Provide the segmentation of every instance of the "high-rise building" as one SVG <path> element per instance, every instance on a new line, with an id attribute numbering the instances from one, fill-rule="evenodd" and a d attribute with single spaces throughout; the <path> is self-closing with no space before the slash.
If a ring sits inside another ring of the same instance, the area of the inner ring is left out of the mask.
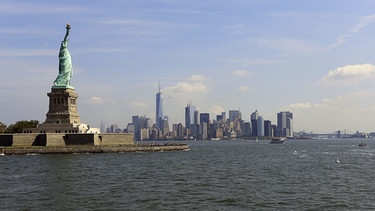
<path id="1" fill-rule="evenodd" d="M 195 123 L 195 113 L 196 109 L 195 106 L 192 105 L 190 101 L 185 108 L 185 128 L 190 128 L 190 125 Z"/>
<path id="2" fill-rule="evenodd" d="M 139 125 L 140 129 L 150 129 L 152 124 L 151 121 L 152 123 L 151 119 L 146 116 L 141 116 L 139 119 Z"/>
<path id="3" fill-rule="evenodd" d="M 251 122 L 251 135 L 254 137 L 258 136 L 258 132 L 257 125 L 258 121 L 257 123 L 257 119 L 252 119 Z"/>
<path id="4" fill-rule="evenodd" d="M 242 119 L 242 116 L 240 110 L 229 110 L 229 121 L 232 122 L 238 121 Z"/>
<path id="5" fill-rule="evenodd" d="M 126 129 L 126 131 L 124 132 L 129 133 L 133 133 L 134 135 L 134 130 L 135 132 L 133 123 L 128 123 Z"/>
<path id="6" fill-rule="evenodd" d="M 208 124 L 210 123 L 209 113 L 201 113 L 200 116 L 200 123 L 204 122 Z"/>
<path id="7" fill-rule="evenodd" d="M 286 137 L 293 137 L 293 115 L 291 112 L 287 111 L 283 112 L 279 112 L 277 115 L 277 136 Z"/>
<path id="8" fill-rule="evenodd" d="M 257 120 L 259 116 L 259 114 L 257 110 L 256 110 L 251 114 L 250 119 L 251 120 Z"/>
<path id="9" fill-rule="evenodd" d="M 163 122 L 162 134 L 165 136 L 170 132 L 169 124 L 168 119 L 168 117 L 164 117 Z"/>
<path id="10" fill-rule="evenodd" d="M 194 112 L 194 123 L 195 125 L 199 124 L 200 120 L 199 119 L 199 112 L 200 111 L 196 110 Z"/>
<path id="11" fill-rule="evenodd" d="M 132 116 L 132 123 L 134 126 L 134 131 L 133 136 L 135 140 L 139 140 L 140 138 L 140 129 L 139 116 Z"/>
<path id="12" fill-rule="evenodd" d="M 216 115 L 216 121 L 221 122 L 223 122 L 223 116 L 221 115 Z"/>
<path id="13" fill-rule="evenodd" d="M 209 127 L 207 123 L 205 122 L 201 122 L 200 127 L 201 127 L 200 130 L 200 135 L 199 135 L 201 140 L 205 140 L 208 139 L 208 127 Z"/>
<path id="14" fill-rule="evenodd" d="M 226 116 L 226 112 L 222 112 L 221 114 L 223 117 L 223 123 L 226 123 L 227 121 Z"/>
<path id="15" fill-rule="evenodd" d="M 182 139 L 184 138 L 185 129 L 181 123 L 177 124 L 177 129 L 176 127 L 177 131 L 177 138 Z"/>
<path id="16" fill-rule="evenodd" d="M 265 120 L 264 123 L 264 136 L 268 137 L 272 137 L 273 135 L 272 129 L 272 125 L 270 120 Z"/>
<path id="17" fill-rule="evenodd" d="M 162 94 L 160 90 L 160 82 L 159 85 L 159 90 L 157 94 L 156 95 L 156 119 L 155 123 L 157 128 L 162 128 L 163 124 L 162 122 L 163 120 L 163 102 L 161 94 L 162 96 Z"/>
<path id="18" fill-rule="evenodd" d="M 209 133 L 208 135 L 210 122 L 209 113 L 201 113 L 200 116 L 201 133 L 200 136 L 201 134 L 201 139 L 205 140 L 206 139 L 210 138 L 210 137 Z"/>
<path id="19" fill-rule="evenodd" d="M 245 122 L 244 124 L 244 128 L 243 135 L 246 136 L 251 136 L 251 123 L 249 122 Z"/>
<path id="20" fill-rule="evenodd" d="M 257 120 L 257 136 L 261 137 L 264 136 L 264 120 L 262 116 L 259 116 Z"/>
<path id="21" fill-rule="evenodd" d="M 256 110 L 250 115 L 250 119 L 252 131 L 251 135 L 255 137 L 255 136 L 259 136 L 258 133 L 258 122 L 259 114 L 257 110 Z"/>
<path id="22" fill-rule="evenodd" d="M 105 133 L 105 124 L 103 120 L 101 120 L 100 125 L 100 133 Z"/>
<path id="23" fill-rule="evenodd" d="M 112 133 L 120 133 L 122 131 L 117 124 L 111 124 L 111 128 L 110 126 L 111 130 L 110 128 L 111 132 Z"/>

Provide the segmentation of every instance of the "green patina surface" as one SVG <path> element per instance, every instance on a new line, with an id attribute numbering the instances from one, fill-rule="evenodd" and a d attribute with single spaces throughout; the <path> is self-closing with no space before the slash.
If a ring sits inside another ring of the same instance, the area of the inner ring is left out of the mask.
<path id="1" fill-rule="evenodd" d="M 73 73 L 72 62 L 70 54 L 67 48 L 68 44 L 69 34 L 70 28 L 71 28 L 69 24 L 67 24 L 66 29 L 66 33 L 64 39 L 61 43 L 59 54 L 59 73 L 53 84 L 52 88 L 68 88 L 75 89 L 70 85 Z"/>

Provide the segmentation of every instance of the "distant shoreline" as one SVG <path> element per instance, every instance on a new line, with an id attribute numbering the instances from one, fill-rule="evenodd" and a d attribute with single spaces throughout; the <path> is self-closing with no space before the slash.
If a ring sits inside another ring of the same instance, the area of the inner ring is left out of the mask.
<path id="1" fill-rule="evenodd" d="M 80 145 L 74 146 L 52 147 L 31 146 L 21 147 L 10 146 L 8 147 L 1 147 L 0 153 L 6 155 L 16 155 L 39 154 L 63 154 L 86 153 L 120 153 L 143 152 L 150 152 L 171 151 L 175 151 L 188 150 L 189 146 L 186 144 L 174 144 L 168 143 L 170 144 L 151 144 L 149 145 L 143 144 L 131 146 L 132 145 L 114 146 L 84 146 Z"/>

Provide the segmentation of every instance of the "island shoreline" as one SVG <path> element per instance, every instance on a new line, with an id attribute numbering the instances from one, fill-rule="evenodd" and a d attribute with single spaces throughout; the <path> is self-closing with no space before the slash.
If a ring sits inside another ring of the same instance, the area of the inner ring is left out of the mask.
<path id="1" fill-rule="evenodd" d="M 5 146 L 1 147 L 0 151 L 1 155 L 16 155 L 39 154 L 65 154 L 88 153 L 120 153 L 143 152 L 151 152 L 174 151 L 181 151 L 190 149 L 187 144 L 172 144 L 162 144 L 138 145 L 130 146 L 132 145 L 116 146 L 84 146 L 80 145 L 72 146 L 61 146 L 57 147 L 55 146 L 51 147 L 31 146 Z"/>

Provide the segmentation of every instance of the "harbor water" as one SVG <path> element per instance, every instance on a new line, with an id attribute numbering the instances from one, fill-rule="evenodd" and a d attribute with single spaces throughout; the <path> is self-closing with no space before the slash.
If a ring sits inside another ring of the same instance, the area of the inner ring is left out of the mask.
<path id="1" fill-rule="evenodd" d="M 191 150 L 168 152 L 48 155 L 12 155 L 0 156 L 0 210 L 158 210 L 375 210 L 375 184 L 372 180 L 375 174 L 375 139 L 338 139 L 336 140 L 288 140 L 283 144 L 269 144 L 269 140 L 257 142 L 245 140 L 223 141 L 187 141 Z"/>

